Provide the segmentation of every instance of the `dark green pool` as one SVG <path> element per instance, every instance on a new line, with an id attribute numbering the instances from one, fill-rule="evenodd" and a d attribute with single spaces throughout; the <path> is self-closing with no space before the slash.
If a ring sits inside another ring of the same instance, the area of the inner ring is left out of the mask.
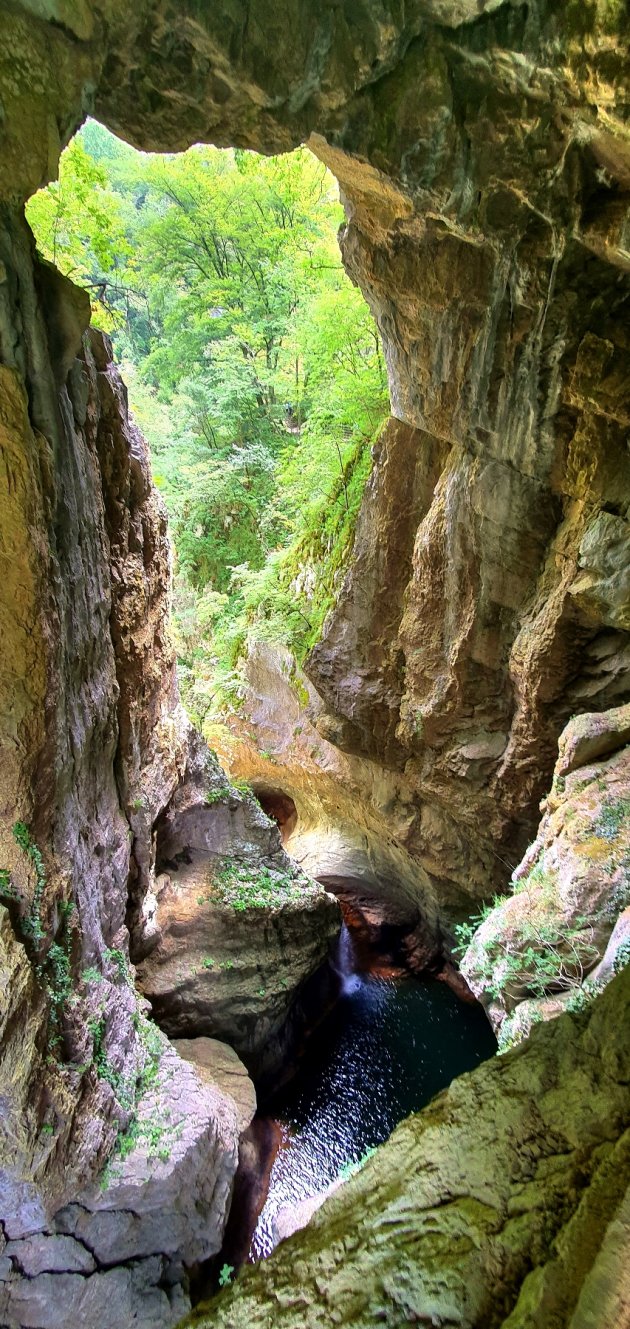
<path id="1" fill-rule="evenodd" d="M 254 1233 L 250 1258 L 258 1259 L 270 1253 L 277 1240 L 275 1221 L 278 1212 L 322 1191 L 371 1148 L 385 1140 L 399 1121 L 419 1109 L 456 1077 L 494 1054 L 497 1043 L 481 1007 L 462 1002 L 443 981 L 405 977 L 388 978 L 355 969 L 353 937 L 343 926 L 337 962 L 342 984 L 340 1001 L 310 1040 L 296 1076 L 264 1106 L 264 1112 L 280 1123 L 283 1143 L 273 1164 L 267 1200 Z"/>

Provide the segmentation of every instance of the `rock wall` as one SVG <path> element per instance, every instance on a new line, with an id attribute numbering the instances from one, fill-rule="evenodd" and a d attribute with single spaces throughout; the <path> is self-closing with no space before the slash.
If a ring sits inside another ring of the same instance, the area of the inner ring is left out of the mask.
<path id="1" fill-rule="evenodd" d="M 51 267 L 37 261 L 25 222 L 7 211 L 1 241 L 0 348 L 3 519 L 0 535 L 2 622 L 1 697 L 0 954 L 5 1001 L 0 1018 L 0 1224 L 8 1242 L 0 1267 L 0 1317 L 14 1324 L 55 1324 L 53 1304 L 68 1326 L 109 1315 L 112 1325 L 144 1308 L 147 1329 L 179 1317 L 186 1305 L 187 1268 L 219 1249 L 238 1158 L 238 1130 L 218 1125 L 207 1093 L 193 1111 L 194 1093 L 172 1053 L 170 1094 L 187 1096 L 195 1124 L 185 1150 L 208 1180 L 198 1191 L 183 1181 L 176 1150 L 163 1164 L 160 1187 L 141 1202 L 162 1210 L 168 1227 L 168 1192 L 184 1189 L 173 1240 L 142 1251 L 142 1266 L 117 1202 L 112 1204 L 116 1254 L 99 1256 L 94 1243 L 77 1255 L 57 1215 L 92 1183 L 121 1138 L 132 1139 L 145 1110 L 146 1028 L 130 962 L 147 952 L 147 907 L 154 883 L 157 821 L 186 783 L 197 748 L 178 696 L 174 655 L 168 636 L 170 555 L 165 512 L 151 481 L 146 443 L 128 417 L 125 391 L 104 336 L 88 329 L 89 300 Z M 219 834 L 224 854 L 248 845 L 252 864 L 270 860 L 281 872 L 290 870 L 276 829 L 252 800 L 234 794 L 238 814 L 230 835 Z M 272 1026 L 279 1045 L 300 982 L 321 962 L 338 921 L 336 904 L 309 885 L 320 904 L 307 951 L 287 974 Z M 207 828 L 222 821 L 218 810 L 207 804 L 200 788 L 198 820 Z M 226 779 L 208 753 L 206 786 Z M 204 1249 L 193 1241 L 196 1224 L 206 1228 Z M 119 1278 L 102 1271 L 114 1263 L 122 1265 Z M 212 1180 L 215 1162 L 222 1176 L 218 1193 Z"/>
<path id="2" fill-rule="evenodd" d="M 145 1064 L 124 967 L 127 931 L 144 945 L 143 904 L 153 865 L 153 827 L 183 773 L 186 745 L 163 625 L 167 573 L 164 523 L 103 342 L 86 340 L 87 299 L 35 258 L 21 208 L 25 197 L 55 173 L 60 150 L 88 110 L 144 148 L 176 149 L 198 139 L 277 152 L 306 139 L 339 176 L 348 208 L 343 257 L 374 308 L 387 354 L 394 411 L 359 524 L 354 567 L 308 670 L 329 711 L 322 731 L 385 783 L 402 776 L 416 813 L 403 850 L 425 872 L 434 896 L 454 906 L 503 884 L 535 831 L 537 802 L 550 781 L 559 733 L 571 712 L 617 707 L 628 697 L 628 282 L 627 199 L 630 182 L 627 15 L 620 4 L 453 0 L 378 0 L 217 4 L 100 0 L 2 0 L 0 68 L 0 426 L 3 520 L 0 528 L 2 963 L 10 994 L 2 1010 L 2 1214 L 18 1226 L 36 1205 L 35 1231 L 90 1180 L 129 1118 L 94 1056 L 123 1082 L 136 1085 Z M 554 1258 L 602 1289 L 626 1218 L 598 1197 L 617 1195 L 626 1166 L 615 1153 L 612 1187 L 601 1170 L 620 1120 L 617 1027 L 625 999 L 618 981 L 595 1004 L 579 1045 L 560 1020 L 515 1060 L 559 1102 L 595 1179 L 588 1260 L 578 1207 Z M 454 1206 L 448 1184 L 435 1216 L 437 1266 L 471 1243 L 489 1255 L 454 1279 L 469 1321 L 480 1323 L 500 1266 L 506 1306 L 487 1310 L 486 1323 L 546 1294 L 551 1247 L 542 1243 L 535 1281 L 528 1279 L 531 1224 L 517 1216 L 516 1255 L 483 1237 L 485 1194 L 470 1185 Z M 580 1191 L 563 1130 L 550 1108 L 531 1149 L 557 1170 L 562 1222 Z M 419 1227 L 424 1205 L 403 1173 L 392 1173 L 396 1222 Z M 496 1151 L 506 1177 L 520 1176 L 530 1137 L 519 1125 Z M 596 1091 L 600 1126 L 587 1141 L 581 1114 Z M 397 1324 L 407 1309 L 404 1278 L 384 1311 Z M 489 1067 L 489 1101 L 512 1072 Z M 336 1200 L 347 1231 L 352 1227 L 352 1193 Z M 337 1266 L 343 1239 L 317 1275 L 321 1285 Z M 514 1203 L 528 1214 L 537 1197 L 520 1190 Z M 604 1217 L 616 1229 L 597 1257 Z M 561 1229 L 544 1202 L 544 1235 Z M 365 1320 L 368 1292 L 359 1291 L 354 1316 Z M 576 1289 L 574 1329 L 588 1319 Z M 567 1095 L 575 1056 L 584 1076 Z M 343 1256 L 335 1295 L 345 1303 Z M 451 1092 L 475 1095 L 474 1078 Z M 258 1275 L 270 1298 L 273 1270 Z M 539 1104 L 522 1099 L 526 1122 Z M 414 1290 L 409 1310 L 425 1314 Z"/>
<path id="3" fill-rule="evenodd" d="M 473 934 L 461 967 L 473 991 L 485 1004 L 503 1046 L 525 1037 L 535 1022 L 587 1004 L 630 958 L 630 704 L 612 711 L 573 718 L 561 736 L 552 787 L 542 806 L 544 814 L 535 840 L 513 875 L 513 893 L 499 901 Z"/>
<path id="4" fill-rule="evenodd" d="M 176 149 L 197 138 L 278 152 L 306 139 L 340 179 L 349 219 L 341 242 L 347 268 L 366 294 L 382 331 L 396 423 L 384 440 L 359 527 L 354 568 L 307 670 L 336 722 L 336 743 L 406 775 L 419 813 L 410 848 L 443 897 L 459 903 L 504 882 L 535 831 L 538 803 L 551 778 L 557 738 L 572 711 L 616 706 L 628 694 L 628 407 L 626 379 L 628 268 L 625 216 L 630 170 L 626 126 L 628 63 L 626 15 L 608 0 L 560 12 L 548 1 L 475 5 L 448 0 L 414 0 L 402 13 L 387 3 L 313 6 L 306 0 L 285 0 L 270 19 L 262 0 L 229 11 L 146 0 L 128 14 L 107 0 L 60 0 L 48 25 L 26 1 L 7 7 L 3 92 L 4 192 L 15 199 L 53 172 L 58 149 L 87 107 L 140 146 Z M 40 132 L 25 139 L 27 122 Z"/>

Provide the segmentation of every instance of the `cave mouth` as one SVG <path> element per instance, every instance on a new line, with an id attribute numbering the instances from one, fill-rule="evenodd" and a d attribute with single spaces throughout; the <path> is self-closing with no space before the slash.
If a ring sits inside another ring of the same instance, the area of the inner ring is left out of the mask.
<path id="1" fill-rule="evenodd" d="M 298 821 L 298 814 L 295 802 L 291 796 L 281 789 L 261 784 L 254 781 L 252 787 L 256 798 L 266 815 L 275 822 L 279 829 L 282 841 L 285 846 L 297 827 Z"/>
<path id="2" fill-rule="evenodd" d="M 25 212 L 40 254 L 90 297 L 92 328 L 109 336 L 127 390 L 131 417 L 148 441 L 153 480 L 167 511 L 173 559 L 171 615 L 181 701 L 203 737 L 240 711 L 248 686 L 247 663 L 257 642 L 289 648 L 296 660 L 303 658 L 320 636 L 329 605 L 329 587 L 352 534 L 371 467 L 373 447 L 390 412 L 387 372 L 375 320 L 366 300 L 344 269 L 337 237 L 345 217 L 336 176 L 306 145 L 275 155 L 198 143 L 179 153 L 141 153 L 89 118 L 61 154 L 58 179 L 30 197 Z"/>

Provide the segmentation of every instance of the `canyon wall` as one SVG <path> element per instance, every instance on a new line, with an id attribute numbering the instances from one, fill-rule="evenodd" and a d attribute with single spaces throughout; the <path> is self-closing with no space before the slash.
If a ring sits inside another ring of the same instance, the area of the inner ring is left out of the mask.
<path id="1" fill-rule="evenodd" d="M 279 152 L 306 140 L 340 179 L 347 211 L 342 254 L 379 321 L 389 367 L 394 423 L 382 439 L 340 601 L 306 669 L 327 709 L 317 717 L 322 734 L 347 756 L 368 763 L 371 784 L 403 791 L 405 863 L 414 862 L 432 899 L 456 909 L 504 884 L 536 828 L 538 801 L 550 783 L 560 732 L 571 713 L 619 706 L 629 693 L 628 222 L 630 171 L 627 16 L 622 4 L 443 0 L 356 0 L 218 4 L 149 0 L 1 0 L 0 72 L 0 438 L 2 453 L 0 745 L 2 750 L 2 1088 L 3 1238 L 73 1237 L 50 1229 L 50 1217 L 88 1185 L 130 1117 L 94 1061 L 134 1087 L 147 1069 L 141 1011 L 126 976 L 127 936 L 142 950 L 157 821 L 185 776 L 189 748 L 164 627 L 168 580 L 166 524 L 105 343 L 87 333 L 88 299 L 36 258 L 23 217 L 23 199 L 55 174 L 60 150 L 89 111 L 142 148 L 176 150 L 197 139 Z M 624 1003 L 619 980 L 593 1006 L 578 1094 L 588 1096 Z M 596 1145 L 616 1147 L 624 1118 L 617 1069 L 603 1098 Z M 496 1063 L 455 1090 L 492 1105 L 495 1085 L 517 1073 Z M 470 1244 L 482 1199 L 464 1177 L 459 1234 Z M 125 1273 L 128 1299 L 158 1285 L 164 1266 Z M 539 1037 L 526 1051 L 553 1093 L 546 1043 Z M 208 1102 L 198 1116 L 205 1149 L 222 1146 Z M 526 1273 L 520 1254 L 505 1284 L 513 1300 Z M 14 1279 L 20 1258 L 0 1255 L 2 1276 Z M 481 1292 L 466 1322 L 482 1324 L 485 1302 Z M 444 1199 L 430 1221 L 449 1233 Z M 405 1168 L 391 1179 L 405 1208 Z M 155 1314 L 174 1316 L 183 1304 L 174 1297 Z M 481 1276 L 494 1283 L 494 1246 Z M 414 1292 L 413 1315 L 426 1315 Z"/>

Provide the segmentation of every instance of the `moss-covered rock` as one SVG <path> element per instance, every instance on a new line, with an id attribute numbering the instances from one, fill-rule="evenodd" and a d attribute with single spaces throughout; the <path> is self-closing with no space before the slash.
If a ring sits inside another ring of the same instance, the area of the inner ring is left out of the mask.
<path id="1" fill-rule="evenodd" d="M 536 839 L 514 874 L 513 893 L 494 906 L 474 933 L 462 961 L 462 969 L 472 989 L 487 1006 L 496 1028 L 510 1015 L 502 1038 L 511 1042 L 525 1036 L 535 1019 L 547 1019 L 570 1004 L 579 1005 L 594 996 L 595 986 L 609 980 L 624 953 L 625 926 L 618 924 L 630 904 L 630 747 L 626 746 L 629 707 L 624 706 L 607 713 L 582 716 L 571 721 L 562 735 L 554 779 Z M 603 959 L 615 930 L 618 934 L 605 965 Z"/>

